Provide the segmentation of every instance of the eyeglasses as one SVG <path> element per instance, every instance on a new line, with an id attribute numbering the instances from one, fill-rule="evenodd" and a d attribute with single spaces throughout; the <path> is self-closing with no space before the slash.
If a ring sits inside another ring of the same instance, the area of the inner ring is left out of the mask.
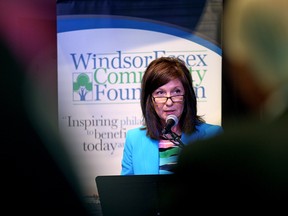
<path id="1" fill-rule="evenodd" d="M 153 100 L 154 98 L 155 103 L 162 104 L 166 103 L 169 98 L 173 103 L 182 102 L 184 99 L 184 95 L 174 95 L 176 96 L 164 97 L 153 97 L 152 95 Z"/>

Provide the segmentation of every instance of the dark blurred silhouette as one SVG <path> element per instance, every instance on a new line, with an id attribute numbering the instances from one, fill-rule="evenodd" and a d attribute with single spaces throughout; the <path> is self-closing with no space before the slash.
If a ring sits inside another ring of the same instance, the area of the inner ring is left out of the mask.
<path id="1" fill-rule="evenodd" d="M 56 79 L 56 7 L 55 3 L 47 0 L 39 1 L 35 0 L 27 1 L 0 1 L 0 66 L 1 124 L 1 208 L 2 214 L 11 215 L 15 214 L 44 215 L 89 215 L 80 193 L 80 188 L 71 165 L 70 160 L 63 149 L 61 138 L 58 133 L 57 120 L 57 89 L 51 80 Z"/>
<path id="2" fill-rule="evenodd" d="M 182 215 L 187 212 L 191 215 L 197 212 L 229 215 L 259 213 L 287 214 L 288 188 L 288 139 L 287 135 L 288 115 L 287 109 L 288 105 L 288 63 L 287 59 L 288 53 L 288 16 L 286 10 L 288 6 L 288 2 L 281 0 L 272 1 L 260 0 L 225 1 L 224 12 L 224 51 L 227 65 L 225 65 L 226 72 L 242 97 L 243 101 L 250 109 L 246 114 L 226 121 L 225 132 L 220 136 L 188 145 L 183 150 L 179 156 L 177 168 L 175 172 L 177 179 L 174 186 L 173 203 L 172 214 Z"/>
<path id="3" fill-rule="evenodd" d="M 19 213 L 37 215 L 45 214 L 82 215 L 88 215 L 84 205 L 77 191 L 77 182 L 73 185 L 73 175 L 67 175 L 71 171 L 68 165 L 65 165 L 65 154 L 63 154 L 61 147 L 61 140 L 56 133 L 45 134 L 41 134 L 37 126 L 28 115 L 27 104 L 29 100 L 29 94 L 24 94 L 30 90 L 34 91 L 33 86 L 29 86 L 25 71 L 19 62 L 14 58 L 1 41 L 0 47 L 1 53 L 0 57 L 1 61 L 0 67 L 1 75 L 1 120 L 2 124 L 1 131 L 1 188 L 2 186 L 1 195 L 1 211 L 10 215 Z M 60 166 L 49 149 L 49 143 L 51 144 L 50 148 L 57 146 L 59 147 L 53 150 L 58 152 L 59 157 L 62 153 L 62 165 Z M 66 169 L 65 173 L 62 169 L 61 166 Z M 41 120 L 39 120 L 38 124 L 41 124 Z"/>

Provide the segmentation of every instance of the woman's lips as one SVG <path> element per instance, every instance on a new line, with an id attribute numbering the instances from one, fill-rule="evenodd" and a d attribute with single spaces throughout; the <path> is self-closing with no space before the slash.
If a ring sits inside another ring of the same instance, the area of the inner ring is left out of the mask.
<path id="1" fill-rule="evenodd" d="M 174 110 L 167 110 L 169 111 L 164 111 L 167 115 L 174 114 Z"/>

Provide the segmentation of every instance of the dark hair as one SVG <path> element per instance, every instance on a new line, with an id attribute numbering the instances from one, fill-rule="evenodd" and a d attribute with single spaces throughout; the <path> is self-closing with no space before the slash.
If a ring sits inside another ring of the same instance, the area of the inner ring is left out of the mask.
<path id="1" fill-rule="evenodd" d="M 181 82 L 183 86 L 185 91 L 184 100 L 184 106 L 183 113 L 179 120 L 179 124 L 180 128 L 184 133 L 191 134 L 195 129 L 196 124 L 204 121 L 201 117 L 197 115 L 197 99 L 193 87 L 191 74 L 183 61 L 177 58 L 171 57 L 161 57 L 152 61 L 148 66 L 145 71 L 144 75 L 142 79 L 141 88 L 141 97 L 140 101 L 141 105 L 142 113 L 144 120 L 144 126 L 146 126 L 147 131 L 147 135 L 154 139 L 159 139 L 163 128 L 161 121 L 154 108 L 152 98 L 152 94 L 156 89 L 174 79 L 178 78 Z"/>

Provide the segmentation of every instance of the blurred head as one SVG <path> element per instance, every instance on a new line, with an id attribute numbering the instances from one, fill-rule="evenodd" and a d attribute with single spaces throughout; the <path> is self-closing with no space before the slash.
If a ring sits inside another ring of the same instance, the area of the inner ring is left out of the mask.
<path id="1" fill-rule="evenodd" d="M 179 120 L 179 126 L 182 131 L 188 133 L 192 133 L 198 120 L 201 120 L 197 115 L 197 99 L 193 88 L 191 75 L 184 62 L 179 59 L 170 57 L 163 57 L 156 59 L 149 64 L 143 76 L 141 87 L 141 107 L 148 135 L 152 138 L 158 139 L 165 123 L 166 118 L 169 114 L 173 114 L 177 116 Z"/>
<path id="2" fill-rule="evenodd" d="M 284 0 L 277 0 L 273 1 L 265 0 L 231 0 L 227 2 L 224 18 L 224 50 L 228 59 L 233 67 L 229 71 L 232 78 L 247 104 L 255 111 L 264 113 L 265 117 L 277 115 L 287 104 L 287 96 L 285 92 L 287 88 L 288 80 L 288 63 L 287 59 L 288 55 L 288 16 L 287 11 L 288 5 L 288 1 Z"/>

